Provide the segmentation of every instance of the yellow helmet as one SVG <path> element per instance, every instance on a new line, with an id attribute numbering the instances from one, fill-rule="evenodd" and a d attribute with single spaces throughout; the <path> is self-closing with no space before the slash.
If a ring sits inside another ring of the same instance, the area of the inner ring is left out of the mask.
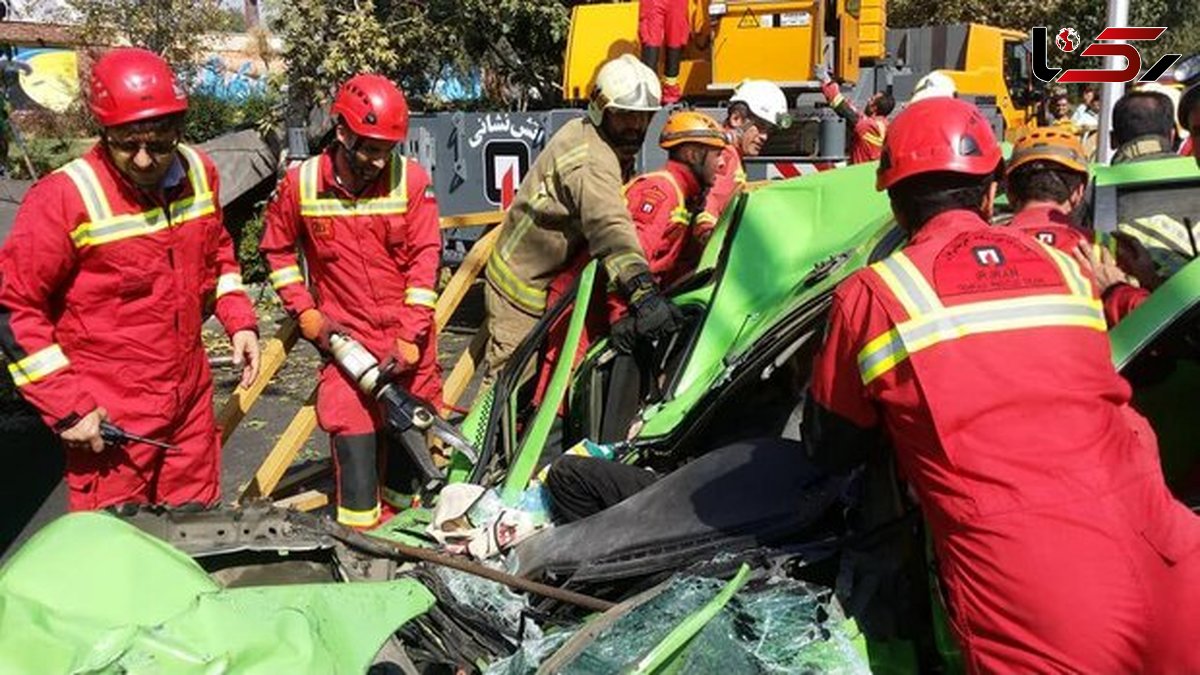
<path id="1" fill-rule="evenodd" d="M 1011 174 L 1020 167 L 1035 161 L 1043 161 L 1058 164 L 1067 169 L 1081 173 L 1087 173 L 1087 153 L 1076 135 L 1060 127 L 1039 127 L 1031 130 L 1016 141 L 1006 168 L 1006 176 Z"/>
<path id="2" fill-rule="evenodd" d="M 663 149 L 669 149 L 687 143 L 696 143 L 720 149 L 725 147 L 726 143 L 725 137 L 721 128 L 715 121 L 705 114 L 693 111 L 680 111 L 671 115 L 665 124 L 660 135 L 659 144 Z"/>

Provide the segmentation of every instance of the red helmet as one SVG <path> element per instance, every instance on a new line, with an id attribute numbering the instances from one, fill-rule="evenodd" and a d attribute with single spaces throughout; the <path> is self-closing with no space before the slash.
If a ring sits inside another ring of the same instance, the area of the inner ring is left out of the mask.
<path id="1" fill-rule="evenodd" d="M 104 127 L 111 127 L 186 111 L 188 107 L 187 96 L 177 83 L 170 67 L 163 58 L 152 52 L 138 48 L 117 48 L 106 52 L 95 64 L 91 73 L 89 105 L 96 120 Z"/>
<path id="2" fill-rule="evenodd" d="M 359 74 L 346 81 L 339 90 L 331 109 L 331 114 L 340 116 L 351 130 L 359 136 L 393 142 L 403 141 L 407 137 L 409 117 L 408 106 L 401 90 L 387 78 L 376 74 Z"/>
<path id="3" fill-rule="evenodd" d="M 930 172 L 950 172 L 981 176 L 994 172 L 1002 160 L 1002 153 L 990 125 L 976 106 L 957 98 L 935 97 L 912 103 L 896 117 L 887 132 L 877 174 L 877 190 L 884 190 L 909 177 Z"/>

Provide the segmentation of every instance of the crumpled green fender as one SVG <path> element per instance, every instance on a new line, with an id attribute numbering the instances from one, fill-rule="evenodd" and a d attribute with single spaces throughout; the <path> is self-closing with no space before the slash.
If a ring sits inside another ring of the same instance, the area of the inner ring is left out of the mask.
<path id="1" fill-rule="evenodd" d="M 103 513 L 78 513 L 62 517 L 39 532 L 0 571 L 0 672 L 9 673 L 363 673 L 392 631 L 432 607 L 435 598 L 421 583 L 409 579 L 386 583 L 324 584 L 222 589 L 190 557 L 117 518 Z"/>
<path id="2" fill-rule="evenodd" d="M 719 382 L 729 364 L 796 307 L 830 289 L 856 269 L 864 265 L 873 246 L 894 223 L 887 194 L 875 191 L 876 163 L 865 163 L 759 187 L 727 210 L 699 265 L 701 269 L 717 266 L 719 249 L 729 247 L 724 266 L 719 272 L 702 327 L 678 383 L 665 402 L 646 411 L 643 439 L 672 433 L 706 392 Z M 843 252 L 849 255 L 830 276 L 808 286 L 804 282 L 818 265 Z M 740 218 L 732 232 L 728 229 L 734 216 Z"/>

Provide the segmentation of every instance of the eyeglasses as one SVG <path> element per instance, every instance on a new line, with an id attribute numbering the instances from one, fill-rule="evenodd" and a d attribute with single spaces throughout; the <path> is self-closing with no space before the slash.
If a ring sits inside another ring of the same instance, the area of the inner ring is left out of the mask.
<path id="1" fill-rule="evenodd" d="M 108 147 L 123 154 L 135 155 L 143 148 L 151 155 L 164 156 L 173 153 L 176 149 L 179 143 L 178 139 L 166 140 L 140 141 L 132 139 L 120 140 L 109 138 L 107 142 Z"/>

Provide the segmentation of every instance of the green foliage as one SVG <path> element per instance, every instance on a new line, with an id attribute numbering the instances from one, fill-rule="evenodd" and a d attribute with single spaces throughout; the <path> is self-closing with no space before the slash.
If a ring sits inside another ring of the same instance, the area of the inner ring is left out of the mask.
<path id="1" fill-rule="evenodd" d="M 242 271 L 243 279 L 248 283 L 254 283 L 265 281 L 267 277 L 267 268 L 258 248 L 264 229 L 264 222 L 262 216 L 265 204 L 256 205 L 254 211 L 257 215 L 244 222 L 237 241 L 237 249 L 236 254 Z"/>
<path id="2" fill-rule="evenodd" d="M 185 82 L 193 70 L 197 55 L 203 51 L 204 33 L 227 31 L 236 27 L 236 14 L 225 9 L 219 0 L 66 0 L 66 5 L 79 18 L 78 34 L 85 44 L 102 45 L 125 43 L 146 48 L 160 54 L 172 64 Z"/>
<path id="3" fill-rule="evenodd" d="M 252 127 L 261 133 L 274 127 L 280 121 L 279 94 L 269 89 L 266 94 L 253 96 L 241 101 L 230 100 L 203 93 L 193 93 L 189 95 L 189 107 L 185 124 L 184 136 L 191 143 L 201 143 L 234 130 Z"/>
<path id="4" fill-rule="evenodd" d="M 381 72 L 398 82 L 417 108 L 434 109 L 446 106 L 431 93 L 438 79 L 482 74 L 485 98 L 491 107 L 524 108 L 533 100 L 552 101 L 555 97 L 571 3 L 557 0 L 433 0 L 417 3 L 401 0 L 295 0 L 280 7 L 276 25 L 285 42 L 284 57 L 288 64 L 294 100 L 300 107 L 328 102 L 338 83 L 357 72 Z"/>

